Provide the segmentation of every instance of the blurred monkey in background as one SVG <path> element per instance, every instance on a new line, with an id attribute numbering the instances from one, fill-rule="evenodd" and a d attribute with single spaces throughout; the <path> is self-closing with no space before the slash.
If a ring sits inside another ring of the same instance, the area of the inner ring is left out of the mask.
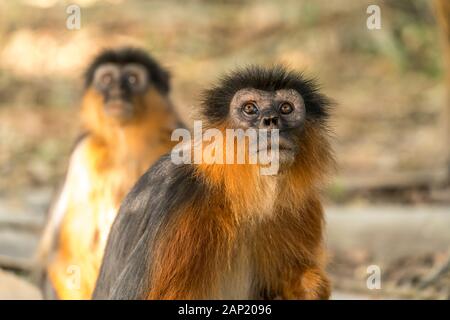
<path id="1" fill-rule="evenodd" d="M 151 57 L 141 50 L 130 48 L 121 48 L 114 50 L 107 50 L 96 57 L 87 70 L 85 77 L 85 90 L 82 102 L 81 117 L 85 132 L 78 141 L 71 156 L 65 182 L 58 197 L 52 206 L 38 252 L 38 259 L 41 267 L 40 280 L 44 287 L 45 295 L 61 299 L 89 299 L 94 288 L 110 228 L 123 198 L 141 175 L 163 154 L 169 151 L 173 145 L 170 139 L 171 132 L 180 124 L 169 99 L 169 74 Z"/>

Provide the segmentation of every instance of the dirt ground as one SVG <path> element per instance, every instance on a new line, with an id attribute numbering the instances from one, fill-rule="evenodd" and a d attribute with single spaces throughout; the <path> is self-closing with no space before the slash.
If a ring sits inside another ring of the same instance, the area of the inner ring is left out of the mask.
<path id="1" fill-rule="evenodd" d="M 9 272 L 4 271 L 0 269 L 0 300 L 38 300 L 43 299 L 38 289 L 28 282 L 17 276 Z"/>

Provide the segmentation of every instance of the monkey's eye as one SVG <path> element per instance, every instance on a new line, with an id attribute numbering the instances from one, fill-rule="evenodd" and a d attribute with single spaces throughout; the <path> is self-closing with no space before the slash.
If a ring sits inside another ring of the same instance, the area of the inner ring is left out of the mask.
<path id="1" fill-rule="evenodd" d="M 109 86 L 112 82 L 113 79 L 111 74 L 107 73 L 108 74 L 104 74 L 101 78 L 101 81 L 102 85 L 107 86 Z"/>
<path id="2" fill-rule="evenodd" d="M 258 113 L 258 109 L 255 103 L 251 102 L 248 102 L 243 105 L 242 110 L 246 115 L 254 115 Z"/>
<path id="3" fill-rule="evenodd" d="M 293 108 L 291 104 L 287 102 L 283 102 L 282 104 L 281 102 L 279 109 L 282 114 L 290 114 L 293 110 Z"/>
<path id="4" fill-rule="evenodd" d="M 138 77 L 136 75 L 132 74 L 131 74 L 127 76 L 127 82 L 131 85 L 137 85 L 138 81 Z"/>

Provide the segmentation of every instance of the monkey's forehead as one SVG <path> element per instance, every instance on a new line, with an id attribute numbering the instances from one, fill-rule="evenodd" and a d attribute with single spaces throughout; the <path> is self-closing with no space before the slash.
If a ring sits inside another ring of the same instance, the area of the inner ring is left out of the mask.
<path id="1" fill-rule="evenodd" d="M 97 66 L 95 72 L 106 70 L 111 70 L 132 71 L 136 71 L 143 72 L 141 71 L 147 72 L 147 68 L 143 65 L 138 63 L 130 62 L 132 63 L 122 63 L 106 62 Z"/>
<path id="2" fill-rule="evenodd" d="M 234 95 L 232 99 L 232 104 L 240 101 L 248 101 L 271 100 L 286 100 L 295 103 L 299 103 L 299 104 L 303 103 L 303 99 L 301 95 L 297 90 L 293 89 L 282 89 L 270 91 L 252 88 L 245 88 L 237 91 Z"/>

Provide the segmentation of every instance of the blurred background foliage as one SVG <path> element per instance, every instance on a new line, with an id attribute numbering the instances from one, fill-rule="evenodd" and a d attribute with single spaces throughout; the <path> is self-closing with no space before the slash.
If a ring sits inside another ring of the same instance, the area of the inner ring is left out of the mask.
<path id="1" fill-rule="evenodd" d="M 92 57 L 104 48 L 132 44 L 148 49 L 172 74 L 172 98 L 183 119 L 189 119 L 191 107 L 198 103 L 201 91 L 223 72 L 241 65 L 260 63 L 267 65 L 283 63 L 320 79 L 324 91 L 338 103 L 331 122 L 336 133 L 333 141 L 339 163 L 339 176 L 330 189 L 331 198 L 339 200 L 348 179 L 361 176 L 403 172 L 431 171 L 444 166 L 445 139 L 441 124 L 446 91 L 443 80 L 443 70 L 438 31 L 429 0 L 402 1 L 374 0 L 367 1 L 327 0 L 309 1 L 289 0 L 281 1 L 257 0 L 239 1 L 212 0 L 182 1 L 178 0 L 158 1 L 121 0 L 97 1 L 21 0 L 23 1 L 0 1 L 0 195 L 11 196 L 32 188 L 55 187 L 63 176 L 72 144 L 79 130 L 77 116 L 82 88 L 82 73 Z M 67 6 L 73 2 L 81 6 L 81 30 L 66 29 Z M 382 30 L 368 30 L 366 26 L 368 4 L 378 4 L 381 8 Z"/>

